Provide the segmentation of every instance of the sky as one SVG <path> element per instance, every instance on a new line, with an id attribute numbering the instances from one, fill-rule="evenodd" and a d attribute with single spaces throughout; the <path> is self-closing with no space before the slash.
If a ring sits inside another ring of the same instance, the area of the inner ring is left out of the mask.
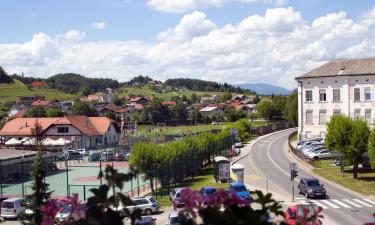
<path id="1" fill-rule="evenodd" d="M 375 0 L 273 0 L 66 0 L 62 1 L 40 0 L 0 0 L 0 65 L 10 74 L 23 72 L 25 76 L 48 77 L 58 73 L 78 73 L 90 77 L 105 77 L 126 81 L 137 75 L 146 75 L 158 80 L 180 77 L 194 78 L 234 84 L 251 83 L 267 83 L 291 89 L 296 87 L 295 77 L 303 74 L 331 60 L 370 57 L 375 55 Z"/>

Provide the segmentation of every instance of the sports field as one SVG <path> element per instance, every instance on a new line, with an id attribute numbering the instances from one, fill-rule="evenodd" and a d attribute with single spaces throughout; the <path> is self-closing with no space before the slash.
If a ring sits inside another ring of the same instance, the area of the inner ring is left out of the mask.
<path id="1" fill-rule="evenodd" d="M 57 165 L 60 169 L 58 173 L 51 175 L 46 178 L 46 182 L 50 185 L 50 189 L 53 193 L 53 198 L 62 198 L 68 194 L 68 186 L 70 194 L 77 192 L 82 200 L 86 199 L 92 195 L 89 189 L 100 186 L 101 181 L 96 177 L 99 173 L 100 169 L 98 162 L 92 163 L 87 162 L 75 163 L 71 161 L 68 167 L 68 173 L 63 163 L 57 163 Z M 9 185 L 4 184 L 2 190 L 4 196 L 22 196 L 22 183 Z M 102 170 L 104 171 L 107 164 L 112 165 L 120 172 L 127 173 L 129 168 L 127 162 L 112 162 L 106 163 L 102 162 Z M 136 189 L 137 187 L 137 180 L 136 178 L 131 182 L 126 183 L 122 192 L 127 192 L 134 190 L 135 196 L 137 193 Z M 32 192 L 31 188 L 32 181 L 24 181 L 24 192 L 26 196 Z M 138 183 L 141 188 L 141 193 L 144 189 L 144 186 L 147 186 L 142 175 L 139 175 Z M 67 184 L 67 179 L 69 182 L 69 187 Z M 102 183 L 106 182 L 103 178 Z"/>

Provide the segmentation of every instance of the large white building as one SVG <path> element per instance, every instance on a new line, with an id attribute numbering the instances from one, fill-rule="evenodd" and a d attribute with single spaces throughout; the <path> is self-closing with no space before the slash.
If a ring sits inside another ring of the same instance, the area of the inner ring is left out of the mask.
<path id="1" fill-rule="evenodd" d="M 333 61 L 323 65 L 314 70 L 296 78 L 298 82 L 298 132 L 302 140 L 318 137 L 324 137 L 326 134 L 326 124 L 334 114 L 341 114 L 355 118 L 360 118 L 366 120 L 370 125 L 374 125 L 375 113 L 375 58 L 364 58 L 366 59 L 343 60 Z"/>

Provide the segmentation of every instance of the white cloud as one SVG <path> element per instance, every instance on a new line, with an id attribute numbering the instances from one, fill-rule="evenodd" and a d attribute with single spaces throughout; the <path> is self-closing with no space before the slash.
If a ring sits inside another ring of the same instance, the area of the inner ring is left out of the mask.
<path id="1" fill-rule="evenodd" d="M 104 22 L 94 22 L 91 24 L 92 28 L 100 30 L 105 28 L 106 27 L 106 23 Z"/>
<path id="2" fill-rule="evenodd" d="M 157 43 L 149 44 L 142 41 L 105 41 L 87 42 L 83 41 L 85 34 L 78 31 L 70 31 L 62 36 L 53 37 L 43 33 L 35 34 L 30 41 L 24 43 L 0 44 L 0 61 L 3 67 L 10 73 L 24 71 L 26 75 L 41 76 L 48 76 L 62 72 L 73 72 L 96 77 L 110 77 L 125 81 L 138 74 L 145 74 L 161 80 L 173 77 L 189 77 L 233 83 L 262 82 L 275 84 L 294 89 L 296 85 L 294 78 L 330 60 L 338 58 L 366 57 L 375 55 L 375 8 L 355 19 L 350 17 L 344 12 L 334 12 L 307 22 L 300 13 L 291 8 L 276 8 L 267 10 L 264 15 L 251 15 L 236 24 L 229 24 L 222 26 L 217 25 L 201 12 L 195 12 L 183 16 L 176 26 L 161 32 Z"/>
<path id="3" fill-rule="evenodd" d="M 249 3 L 259 3 L 268 4 L 283 5 L 289 0 L 148 0 L 147 5 L 159 11 L 174 13 L 178 13 L 205 8 L 212 7 L 220 7 L 224 5 L 224 4 L 228 2 Z"/>
<path id="4" fill-rule="evenodd" d="M 84 39 L 86 35 L 85 32 L 81 32 L 77 30 L 69 30 L 71 31 L 67 31 L 63 36 L 66 41 L 74 42 L 78 42 L 83 40 Z"/>

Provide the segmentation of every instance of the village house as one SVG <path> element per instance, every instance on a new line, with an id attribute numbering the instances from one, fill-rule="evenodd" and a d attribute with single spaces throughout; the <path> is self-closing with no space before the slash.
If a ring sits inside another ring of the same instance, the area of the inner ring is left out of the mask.
<path id="1" fill-rule="evenodd" d="M 375 58 L 363 58 L 365 59 L 343 60 L 332 61 L 296 78 L 298 82 L 298 132 L 301 139 L 309 139 L 317 137 L 325 137 L 327 131 L 326 125 L 332 116 L 340 114 L 348 116 L 352 118 L 358 118 L 367 121 L 370 126 L 374 126 L 375 112 L 374 108 L 375 102 L 374 94 L 375 90 Z"/>
<path id="2" fill-rule="evenodd" d="M 33 96 L 20 96 L 17 101 L 17 104 L 22 104 L 29 105 L 34 102 L 40 100 L 40 101 L 44 101 L 45 100 L 45 96 L 39 95 L 35 95 Z"/>
<path id="3" fill-rule="evenodd" d="M 35 81 L 37 82 L 32 82 L 31 84 L 32 88 L 48 88 L 48 84 L 45 82 L 41 82 Z"/>
<path id="4" fill-rule="evenodd" d="M 216 106 L 208 106 L 210 107 L 206 107 L 200 110 L 199 110 L 202 115 L 206 115 L 219 117 L 223 117 L 224 113 L 224 111 L 218 107 Z"/>
<path id="5" fill-rule="evenodd" d="M 10 139 L 13 138 L 17 140 L 20 140 L 26 137 L 32 137 L 33 135 L 32 131 L 36 123 L 39 123 L 42 129 L 42 134 L 44 138 L 58 139 L 62 137 L 72 141 L 75 148 L 80 148 L 93 149 L 99 146 L 114 146 L 118 141 L 118 134 L 115 122 L 105 117 L 70 116 L 63 116 L 65 117 L 45 118 L 16 118 L 7 122 L 0 131 L 0 136 Z"/>
<path id="6" fill-rule="evenodd" d="M 47 100 L 38 100 L 36 101 L 32 103 L 31 102 L 31 106 L 41 106 L 47 108 L 53 108 L 57 107 L 57 104 L 54 102 Z"/>
<path id="7" fill-rule="evenodd" d="M 163 101 L 165 102 L 161 102 L 161 104 L 168 107 L 172 107 L 176 105 L 177 103 L 173 101 Z"/>
<path id="8" fill-rule="evenodd" d="M 213 96 L 209 96 L 201 97 L 200 102 L 200 103 L 205 104 L 212 104 L 216 103 L 219 99 L 220 97 L 217 95 L 211 95 Z"/>
<path id="9" fill-rule="evenodd" d="M 150 100 L 144 97 L 133 97 L 135 98 L 130 98 L 130 100 L 129 100 L 131 104 L 138 104 L 145 105 L 149 103 L 150 101 Z"/>

